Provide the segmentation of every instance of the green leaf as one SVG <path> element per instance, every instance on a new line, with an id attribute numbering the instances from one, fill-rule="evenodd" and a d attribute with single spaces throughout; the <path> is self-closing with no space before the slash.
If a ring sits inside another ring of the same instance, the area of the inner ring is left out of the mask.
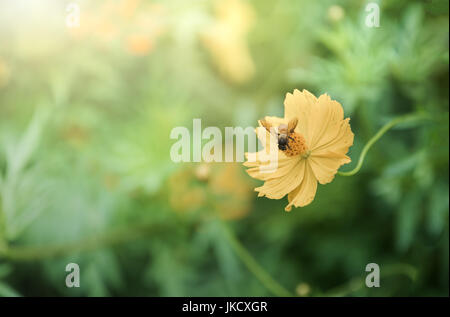
<path id="1" fill-rule="evenodd" d="M 0 281 L 0 297 L 19 297 L 21 296 L 18 292 L 8 285 L 3 282 Z"/>
<path id="2" fill-rule="evenodd" d="M 427 223 L 427 227 L 429 232 L 435 235 L 439 235 L 443 231 L 445 227 L 448 222 L 449 208 L 449 190 L 448 185 L 442 185 L 438 186 L 434 186 L 432 190 L 428 209 L 429 209 Z"/>
<path id="3" fill-rule="evenodd" d="M 414 239 L 414 235 L 416 234 L 421 214 L 420 209 L 421 195 L 416 192 L 410 192 L 403 198 L 403 202 L 398 211 L 397 218 L 397 233 L 396 231 L 397 238 L 396 245 L 398 250 L 402 252 L 406 251 L 410 246 Z"/>

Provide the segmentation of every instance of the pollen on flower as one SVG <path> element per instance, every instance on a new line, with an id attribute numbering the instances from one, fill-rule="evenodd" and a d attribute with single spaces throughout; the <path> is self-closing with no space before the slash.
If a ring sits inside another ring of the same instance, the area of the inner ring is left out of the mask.
<path id="1" fill-rule="evenodd" d="M 305 139 L 301 134 L 297 133 L 294 132 L 289 135 L 290 137 L 288 144 L 289 145 L 284 152 L 286 155 L 290 157 L 299 155 L 303 156 L 307 154 L 308 150 Z"/>

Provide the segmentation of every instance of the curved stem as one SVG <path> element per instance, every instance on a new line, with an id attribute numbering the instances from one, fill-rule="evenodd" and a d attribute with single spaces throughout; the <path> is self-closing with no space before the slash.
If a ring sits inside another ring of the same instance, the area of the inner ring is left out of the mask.
<path id="1" fill-rule="evenodd" d="M 166 231 L 152 224 L 144 224 L 140 225 L 136 225 L 125 228 L 113 230 L 102 235 L 91 237 L 74 242 L 71 242 L 64 244 L 49 246 L 6 246 L 0 247 L 0 258 L 3 257 L 13 261 L 30 261 L 51 258 L 68 255 L 78 252 L 89 251 L 104 247 L 117 245 L 126 242 L 135 240 L 148 234 L 155 234 Z"/>
<path id="2" fill-rule="evenodd" d="M 407 122 L 411 122 L 423 119 L 430 118 L 424 114 L 409 114 L 404 116 L 398 117 L 392 120 L 383 126 L 367 143 L 364 147 L 361 153 L 356 167 L 352 170 L 345 172 L 338 171 L 337 175 L 344 176 L 352 176 L 359 172 L 362 166 L 367 153 L 372 146 L 390 129 L 398 124 Z"/>
<path id="3" fill-rule="evenodd" d="M 2 210 L 2 207 L 0 203 L 0 255 L 3 249 L 4 251 L 7 247 L 7 245 L 5 237 L 5 216 Z M 1 195 L 0 197 L 1 199 Z M 1 200 L 0 202 L 1 204 Z"/>
<path id="4" fill-rule="evenodd" d="M 258 263 L 236 237 L 232 231 L 224 224 L 224 229 L 227 238 L 232 247 L 238 256 L 253 275 L 270 291 L 275 295 L 281 297 L 292 297 L 293 295 L 269 275 Z"/>
<path id="5" fill-rule="evenodd" d="M 327 297 L 341 297 L 350 296 L 355 292 L 360 290 L 366 286 L 364 278 L 360 277 L 355 277 L 346 283 L 342 285 L 336 287 L 320 295 Z M 416 281 L 419 273 L 417 269 L 413 266 L 408 264 L 398 263 L 400 264 L 394 264 L 383 268 L 383 277 L 385 278 L 399 275 L 403 275 L 409 278 L 412 283 Z"/>

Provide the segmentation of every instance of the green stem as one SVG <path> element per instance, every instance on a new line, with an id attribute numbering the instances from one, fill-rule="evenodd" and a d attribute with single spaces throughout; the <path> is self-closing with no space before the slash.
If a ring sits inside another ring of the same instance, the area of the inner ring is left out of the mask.
<path id="1" fill-rule="evenodd" d="M 5 222 L 5 215 L 2 209 L 2 198 L 0 194 L 0 253 L 7 248 L 7 244 L 5 236 L 6 236 L 5 227 L 6 227 Z"/>
<path id="2" fill-rule="evenodd" d="M 348 282 L 344 284 L 334 288 L 324 294 L 321 294 L 321 296 L 330 297 L 342 297 L 349 296 L 357 291 L 361 290 L 366 286 L 364 278 L 360 277 L 355 277 Z M 416 268 L 408 264 L 398 263 L 400 264 L 394 264 L 382 269 L 381 274 L 381 278 L 389 278 L 393 276 L 403 275 L 409 278 L 413 282 L 417 281 L 418 272 Z"/>
<path id="3" fill-rule="evenodd" d="M 367 143 L 364 147 L 361 153 L 356 167 L 352 170 L 345 172 L 338 171 L 337 175 L 344 176 L 352 176 L 359 172 L 362 166 L 367 153 L 372 146 L 389 130 L 395 126 L 401 123 L 411 122 L 426 119 L 430 117 L 425 114 L 409 114 L 404 116 L 398 117 L 392 120 L 383 126 Z"/>
<path id="4" fill-rule="evenodd" d="M 275 280 L 264 270 L 235 236 L 231 229 L 224 225 L 224 229 L 228 240 L 234 250 L 238 256 L 253 275 L 271 292 L 275 295 L 281 297 L 292 297 L 293 295 Z"/>
<path id="5" fill-rule="evenodd" d="M 74 242 L 64 244 L 49 246 L 15 246 L 0 248 L 0 258 L 4 257 L 10 260 L 17 261 L 30 261 L 58 257 L 73 254 L 77 252 L 82 252 L 89 251 L 104 247 L 116 245 L 130 241 L 132 241 L 149 234 L 155 234 L 166 231 L 157 227 L 153 224 L 144 224 L 142 225 L 137 225 L 126 228 L 118 229 L 109 232 L 102 235 L 91 237 Z"/>

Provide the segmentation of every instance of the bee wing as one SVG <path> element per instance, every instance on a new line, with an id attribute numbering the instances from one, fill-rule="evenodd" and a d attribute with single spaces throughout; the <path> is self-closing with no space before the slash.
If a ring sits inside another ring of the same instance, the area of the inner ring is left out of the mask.
<path id="1" fill-rule="evenodd" d="M 293 133 L 298 123 L 298 119 L 297 118 L 293 118 L 295 119 L 290 120 L 288 124 L 288 131 L 289 133 Z"/>
<path id="2" fill-rule="evenodd" d="M 272 125 L 265 120 L 266 119 L 262 119 L 261 118 L 260 123 L 268 132 L 271 132 Z"/>

